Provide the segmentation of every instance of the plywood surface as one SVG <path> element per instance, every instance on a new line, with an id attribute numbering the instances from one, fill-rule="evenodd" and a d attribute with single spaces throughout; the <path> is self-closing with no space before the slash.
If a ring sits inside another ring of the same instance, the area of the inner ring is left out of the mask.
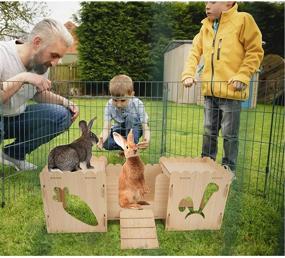
<path id="1" fill-rule="evenodd" d="M 165 218 L 166 211 L 167 205 L 167 195 L 169 180 L 167 177 L 165 180 L 165 175 L 163 175 L 159 164 L 150 165 L 152 164 L 146 164 L 145 167 L 145 182 L 151 191 L 145 195 L 144 200 L 148 202 L 151 205 L 143 205 L 143 209 L 149 210 L 153 210 L 155 218 Z M 108 207 L 107 205 L 108 220 L 120 219 L 120 211 L 123 209 L 119 206 L 118 191 L 118 187 L 119 175 L 123 165 L 118 164 L 114 165 L 109 163 L 106 168 L 107 192 L 107 199 Z M 166 200 L 162 203 L 161 200 Z"/>
<path id="2" fill-rule="evenodd" d="M 45 213 L 48 232 L 107 232 L 107 220 L 120 219 L 122 243 L 122 248 L 158 248 L 154 218 L 166 218 L 166 230 L 219 229 L 221 226 L 226 202 L 233 175 L 231 171 L 218 164 L 209 158 L 174 157 L 170 158 L 161 157 L 160 164 L 145 165 L 145 181 L 151 192 L 145 195 L 145 199 L 151 205 L 144 205 L 142 210 L 123 209 L 119 206 L 118 193 L 118 181 L 122 165 L 107 164 L 107 159 L 103 157 L 92 157 L 91 163 L 95 169 L 86 169 L 76 172 L 49 172 L 46 166 L 40 176 Z M 54 200 L 54 188 L 62 189 L 67 188 L 71 194 L 81 198 L 89 207 L 97 218 L 98 226 L 88 225 L 73 217 L 65 211 L 65 196 L 61 194 L 58 201 Z M 210 184 L 217 185 L 217 190 L 212 193 L 206 202 L 204 195 Z M 145 239 L 142 243 L 141 239 Z"/>
<path id="3" fill-rule="evenodd" d="M 120 225 L 121 247 L 123 249 L 149 249 L 158 248 L 159 246 L 157 238 L 156 228 L 155 224 L 154 217 L 152 210 L 143 210 L 123 209 L 120 213 Z"/>
<path id="4" fill-rule="evenodd" d="M 232 175 L 227 172 L 229 171 L 211 159 L 207 157 L 202 158 L 180 157 L 161 157 L 160 160 L 160 164 L 164 173 L 169 176 L 174 172 L 193 172 L 202 173 L 205 171 L 211 171 L 216 170 L 220 171 L 220 175 L 230 176 Z"/>
<path id="5" fill-rule="evenodd" d="M 82 170 L 75 172 L 49 172 L 46 166 L 40 174 L 40 178 L 45 214 L 48 233 L 63 232 L 103 232 L 107 231 L 107 214 L 106 191 L 106 178 L 105 169 L 107 162 L 106 157 L 92 157 L 91 163 L 94 167 L 94 169 Z M 68 189 L 69 194 L 78 197 L 80 201 L 87 205 L 96 217 L 98 224 L 97 226 L 89 225 L 70 215 L 64 208 L 64 195 L 61 193 L 60 198 L 55 198 L 55 189 L 59 189 L 60 192 L 63 193 L 63 189 Z"/>
<path id="6" fill-rule="evenodd" d="M 168 158 L 162 157 L 160 160 L 164 174 L 170 178 L 168 200 L 166 220 L 166 230 L 185 230 L 208 229 L 219 229 L 221 226 L 225 206 L 229 189 L 233 176 L 233 172 L 218 164 L 209 158 Z M 210 189 L 216 189 L 211 192 Z M 208 192 L 208 200 L 206 197 Z"/>

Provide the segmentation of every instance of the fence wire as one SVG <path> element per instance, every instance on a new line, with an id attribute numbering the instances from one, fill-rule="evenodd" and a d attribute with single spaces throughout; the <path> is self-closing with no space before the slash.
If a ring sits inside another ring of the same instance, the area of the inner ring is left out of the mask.
<path id="1" fill-rule="evenodd" d="M 284 85 L 284 81 L 280 82 L 267 81 L 257 82 L 252 82 L 249 100 L 242 102 L 240 120 L 238 157 L 236 167 L 236 177 L 242 184 L 241 191 L 264 197 L 275 207 L 279 210 L 283 209 L 284 203 L 284 90 L 277 85 Z M 201 83 L 187 90 L 179 82 L 151 82 L 134 82 L 135 95 L 144 103 L 145 109 L 149 117 L 149 125 L 151 133 L 151 139 L 149 148 L 140 154 L 145 163 L 158 163 L 160 156 L 186 156 L 197 157 L 201 156 L 204 131 L 204 108 L 205 100 L 201 93 Z M 12 167 L 1 164 L 1 199 L 2 205 L 12 202 L 24 194 L 33 194 L 40 192 L 39 173 L 47 163 L 48 154 L 53 147 L 71 142 L 80 136 L 78 121 L 83 120 L 90 121 L 92 117 L 97 117 L 92 130 L 98 136 L 103 128 L 104 107 L 110 98 L 108 87 L 108 82 L 104 81 L 53 81 L 53 91 L 62 95 L 80 107 L 80 115 L 70 128 L 46 143 L 42 145 L 26 156 L 27 161 L 38 166 L 37 171 L 17 171 Z M 105 155 L 110 163 L 120 163 L 124 162 L 117 151 L 100 150 L 94 146 L 93 154 L 97 156 Z M 16 132 L 10 134 L 9 138 L 1 129 L 1 148 L 3 153 L 7 144 L 13 144 Z M 220 133 L 217 137 L 218 145 L 217 162 L 221 163 L 223 155 L 223 143 L 224 139 Z M 32 111 L 29 117 L 35 124 L 36 129 L 41 127 L 39 116 L 43 110 Z M 13 123 L 16 118 L 11 117 L 7 119 L 3 114 L 5 107 L 2 103 L 1 114 L 1 127 L 6 126 L 8 122 Z M 21 143 L 26 141 L 26 145 L 33 144 L 34 139 L 26 139 L 31 130 L 27 127 Z M 53 131 L 50 123 L 44 126 L 47 132 Z M 262 85 L 262 96 L 258 95 L 261 91 L 257 90 L 258 85 Z M 271 90 L 267 92 L 267 86 Z M 34 104 L 33 100 L 28 104 Z"/>

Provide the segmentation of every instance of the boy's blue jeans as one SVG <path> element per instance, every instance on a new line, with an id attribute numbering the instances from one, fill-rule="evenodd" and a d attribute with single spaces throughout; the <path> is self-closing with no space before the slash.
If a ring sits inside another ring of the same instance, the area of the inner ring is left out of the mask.
<path id="1" fill-rule="evenodd" d="M 224 153 L 223 152 L 222 165 L 228 165 L 235 172 L 238 153 L 238 140 L 240 121 L 241 101 L 236 100 L 225 99 L 214 97 L 205 96 L 204 121 L 204 133 L 203 138 L 202 157 L 206 156 L 216 160 L 217 150 L 217 140 L 219 133 L 220 128 L 222 132 Z"/>
<path id="2" fill-rule="evenodd" d="M 48 142 L 55 137 L 70 127 L 71 123 L 71 114 L 69 110 L 62 106 L 53 104 L 33 104 L 27 106 L 25 112 L 19 115 L 11 117 L 1 117 L 0 124 L 0 142 L 4 139 L 16 138 L 14 142 L 5 146 L 4 149 L 4 153 L 11 157 L 20 160 L 25 160 L 25 155 L 30 153 L 41 145 Z"/>
<path id="3" fill-rule="evenodd" d="M 109 150 L 122 150 L 122 148 L 118 145 L 116 143 L 113 137 L 113 132 L 116 132 L 120 134 L 124 137 L 126 138 L 131 128 L 132 130 L 133 128 L 134 142 L 138 144 L 140 137 L 141 137 L 143 133 L 142 131 L 142 127 L 141 123 L 138 118 L 134 117 L 130 114 L 126 117 L 126 118 L 125 122 L 120 125 L 116 125 L 111 128 L 111 132 L 109 136 L 103 145 L 104 149 Z"/>

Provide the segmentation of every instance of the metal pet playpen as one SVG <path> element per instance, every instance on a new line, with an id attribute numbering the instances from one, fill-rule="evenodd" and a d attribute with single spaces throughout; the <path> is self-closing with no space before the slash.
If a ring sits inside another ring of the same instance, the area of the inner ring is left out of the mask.
<path id="1" fill-rule="evenodd" d="M 237 181 L 239 185 L 238 191 L 249 193 L 263 197 L 274 207 L 281 212 L 284 207 L 284 102 L 283 80 L 279 81 L 263 81 L 258 83 L 265 89 L 262 96 L 257 96 L 257 105 L 253 107 L 246 106 L 242 108 L 239 136 L 239 151 L 236 172 Z M 151 140 L 149 148 L 141 153 L 142 159 L 147 163 L 156 163 L 161 156 L 184 156 L 199 157 L 201 152 L 203 133 L 203 101 L 198 84 L 192 91 L 187 91 L 183 98 L 189 98 L 193 101 L 193 93 L 195 98 L 195 103 L 182 103 L 178 102 L 179 94 L 169 96 L 176 90 L 181 91 L 182 85 L 178 82 L 134 82 L 135 94 L 143 101 L 149 117 L 149 125 L 151 132 Z M 80 135 L 78 122 L 83 119 L 88 121 L 96 115 L 97 119 L 93 127 L 93 132 L 99 135 L 103 127 L 103 115 L 105 104 L 110 97 L 108 93 L 108 82 L 58 81 L 53 81 L 53 91 L 60 93 L 78 105 L 80 109 L 80 116 L 70 128 L 47 143 L 41 146 L 27 156 L 27 160 L 39 167 L 36 171 L 17 171 L 11 167 L 1 164 L 1 180 L 0 186 L 2 208 L 8 203 L 12 204 L 21 195 L 38 193 L 40 189 L 39 178 L 39 173 L 47 163 L 47 157 L 50 150 L 57 145 L 69 143 Z M 106 156 L 109 163 L 122 163 L 122 159 L 117 156 L 117 151 L 100 151 L 94 145 L 92 153 L 96 156 Z M 217 157 L 217 162 L 221 161 L 223 149 L 222 145 L 223 137 L 218 135 L 219 151 Z M 7 139 L 1 134 L 1 148 L 8 144 L 13 143 L 13 139 Z M 264 100 L 271 98 L 269 103 Z M 264 102 L 258 102 L 260 98 Z M 3 121 L 3 114 L 0 119 Z"/>

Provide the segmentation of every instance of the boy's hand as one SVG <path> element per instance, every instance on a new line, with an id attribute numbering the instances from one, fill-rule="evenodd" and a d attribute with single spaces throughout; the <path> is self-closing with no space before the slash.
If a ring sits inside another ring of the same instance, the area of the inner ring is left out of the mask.
<path id="1" fill-rule="evenodd" d="M 103 150 L 103 139 L 104 138 L 100 137 L 98 143 L 97 142 L 97 147 L 101 150 Z"/>
<path id="2" fill-rule="evenodd" d="M 246 89 L 247 85 L 240 81 L 229 81 L 229 84 L 232 84 L 233 90 L 236 91 L 241 91 Z"/>
<path id="3" fill-rule="evenodd" d="M 145 150 L 144 149 L 148 148 L 149 144 L 149 140 L 148 142 L 145 138 L 143 141 L 137 144 L 139 149 Z"/>
<path id="4" fill-rule="evenodd" d="M 196 80 L 194 78 L 190 77 L 189 77 L 187 78 L 183 81 L 184 88 L 185 87 L 191 87 L 196 84 Z"/>

